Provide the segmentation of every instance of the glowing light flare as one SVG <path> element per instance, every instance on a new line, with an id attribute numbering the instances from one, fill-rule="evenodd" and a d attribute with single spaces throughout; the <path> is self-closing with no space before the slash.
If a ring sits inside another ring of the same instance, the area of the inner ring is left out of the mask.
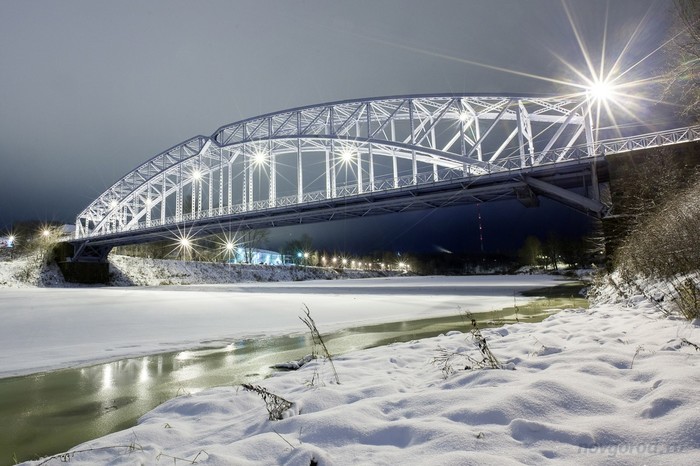
<path id="1" fill-rule="evenodd" d="M 259 166 L 265 164 L 268 156 L 265 150 L 256 150 L 253 155 L 253 162 L 257 165 Z"/>
<path id="2" fill-rule="evenodd" d="M 223 232 L 216 236 L 216 243 L 218 252 L 216 258 L 221 257 L 222 259 L 229 260 L 235 258 L 237 254 L 236 251 L 239 245 L 238 237 L 232 232 Z"/>
<path id="3" fill-rule="evenodd" d="M 202 175 L 201 171 L 197 170 L 194 170 L 192 173 L 192 178 L 195 180 L 201 180 L 202 176 Z"/>
<path id="4" fill-rule="evenodd" d="M 615 96 L 615 92 L 616 86 L 611 83 L 607 81 L 594 81 L 587 89 L 588 95 L 595 100 L 604 101 L 611 99 Z"/>
<path id="5" fill-rule="evenodd" d="M 341 161 L 345 163 L 350 163 L 352 160 L 354 155 L 352 150 L 347 148 L 341 150 L 340 155 Z"/>
<path id="6" fill-rule="evenodd" d="M 170 253 L 176 252 L 178 256 L 182 259 L 187 259 L 191 258 L 192 253 L 194 250 L 194 237 L 190 233 L 181 231 L 174 237 L 174 246 Z"/>
<path id="7" fill-rule="evenodd" d="M 351 144 L 346 143 L 342 143 L 338 154 L 340 159 L 341 163 L 348 165 L 357 157 L 358 153 L 357 147 Z"/>

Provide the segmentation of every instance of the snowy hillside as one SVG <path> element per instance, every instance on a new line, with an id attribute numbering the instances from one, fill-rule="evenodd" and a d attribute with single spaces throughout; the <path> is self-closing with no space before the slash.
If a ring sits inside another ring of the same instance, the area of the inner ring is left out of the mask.
<path id="1" fill-rule="evenodd" d="M 255 265 L 232 264 L 171 260 L 149 259 L 112 255 L 110 258 L 111 272 L 113 276 L 112 284 L 117 286 L 134 285 L 143 285 L 152 286 L 163 285 L 218 284 L 245 282 L 267 282 L 351 278 L 365 278 L 396 275 L 396 273 L 337 269 L 314 267 Z"/>
<path id="2" fill-rule="evenodd" d="M 365 278 L 393 276 L 401 273 L 313 267 L 251 265 L 198 262 L 138 258 L 126 256 L 110 255 L 110 286 L 149 286 L 203 284 L 218 284 L 250 282 L 300 281 L 305 280 L 328 280 L 348 278 Z M 13 259 L 0 260 L 0 287 L 25 287 L 30 286 L 53 287 L 76 286 L 65 282 L 56 264 L 40 267 L 36 258 L 28 256 Z"/>

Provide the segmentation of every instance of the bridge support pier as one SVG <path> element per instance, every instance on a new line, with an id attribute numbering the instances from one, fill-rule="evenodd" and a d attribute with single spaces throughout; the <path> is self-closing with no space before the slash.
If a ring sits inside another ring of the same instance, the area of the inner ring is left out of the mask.
<path id="1" fill-rule="evenodd" d="M 76 248 L 72 243 L 60 243 L 54 250 L 55 259 L 63 275 L 65 280 L 71 283 L 90 284 L 107 284 L 109 281 L 109 264 L 106 258 L 111 248 L 101 248 L 98 253 L 91 256 L 80 256 L 79 251 L 85 252 L 85 246 Z"/>

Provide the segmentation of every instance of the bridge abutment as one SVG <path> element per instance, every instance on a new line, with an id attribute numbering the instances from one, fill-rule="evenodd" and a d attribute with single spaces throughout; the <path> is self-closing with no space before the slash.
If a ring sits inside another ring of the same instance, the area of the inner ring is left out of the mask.
<path id="1" fill-rule="evenodd" d="M 96 260 L 88 261 L 74 260 L 75 248 L 71 243 L 59 243 L 54 250 L 55 259 L 63 275 L 65 280 L 71 283 L 90 284 L 107 284 L 109 281 L 109 264 L 106 259 L 101 261 Z"/>

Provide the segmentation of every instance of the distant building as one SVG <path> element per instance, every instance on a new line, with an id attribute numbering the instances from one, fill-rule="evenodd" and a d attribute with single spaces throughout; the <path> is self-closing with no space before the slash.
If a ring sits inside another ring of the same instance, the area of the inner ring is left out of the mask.
<path id="1" fill-rule="evenodd" d="M 271 265 L 281 265 L 285 264 L 285 256 L 278 252 L 261 249 L 246 249 L 241 247 L 235 248 L 235 256 L 231 258 L 230 262 L 235 263 L 245 263 Z"/>
<path id="2" fill-rule="evenodd" d="M 13 246 L 13 240 L 9 237 L 0 237 L 0 248 L 4 249 L 5 248 L 12 248 Z"/>
<path id="3" fill-rule="evenodd" d="M 72 237 L 75 236 L 76 229 L 76 225 L 72 224 L 65 224 L 60 227 L 61 229 L 62 234 Z"/>

